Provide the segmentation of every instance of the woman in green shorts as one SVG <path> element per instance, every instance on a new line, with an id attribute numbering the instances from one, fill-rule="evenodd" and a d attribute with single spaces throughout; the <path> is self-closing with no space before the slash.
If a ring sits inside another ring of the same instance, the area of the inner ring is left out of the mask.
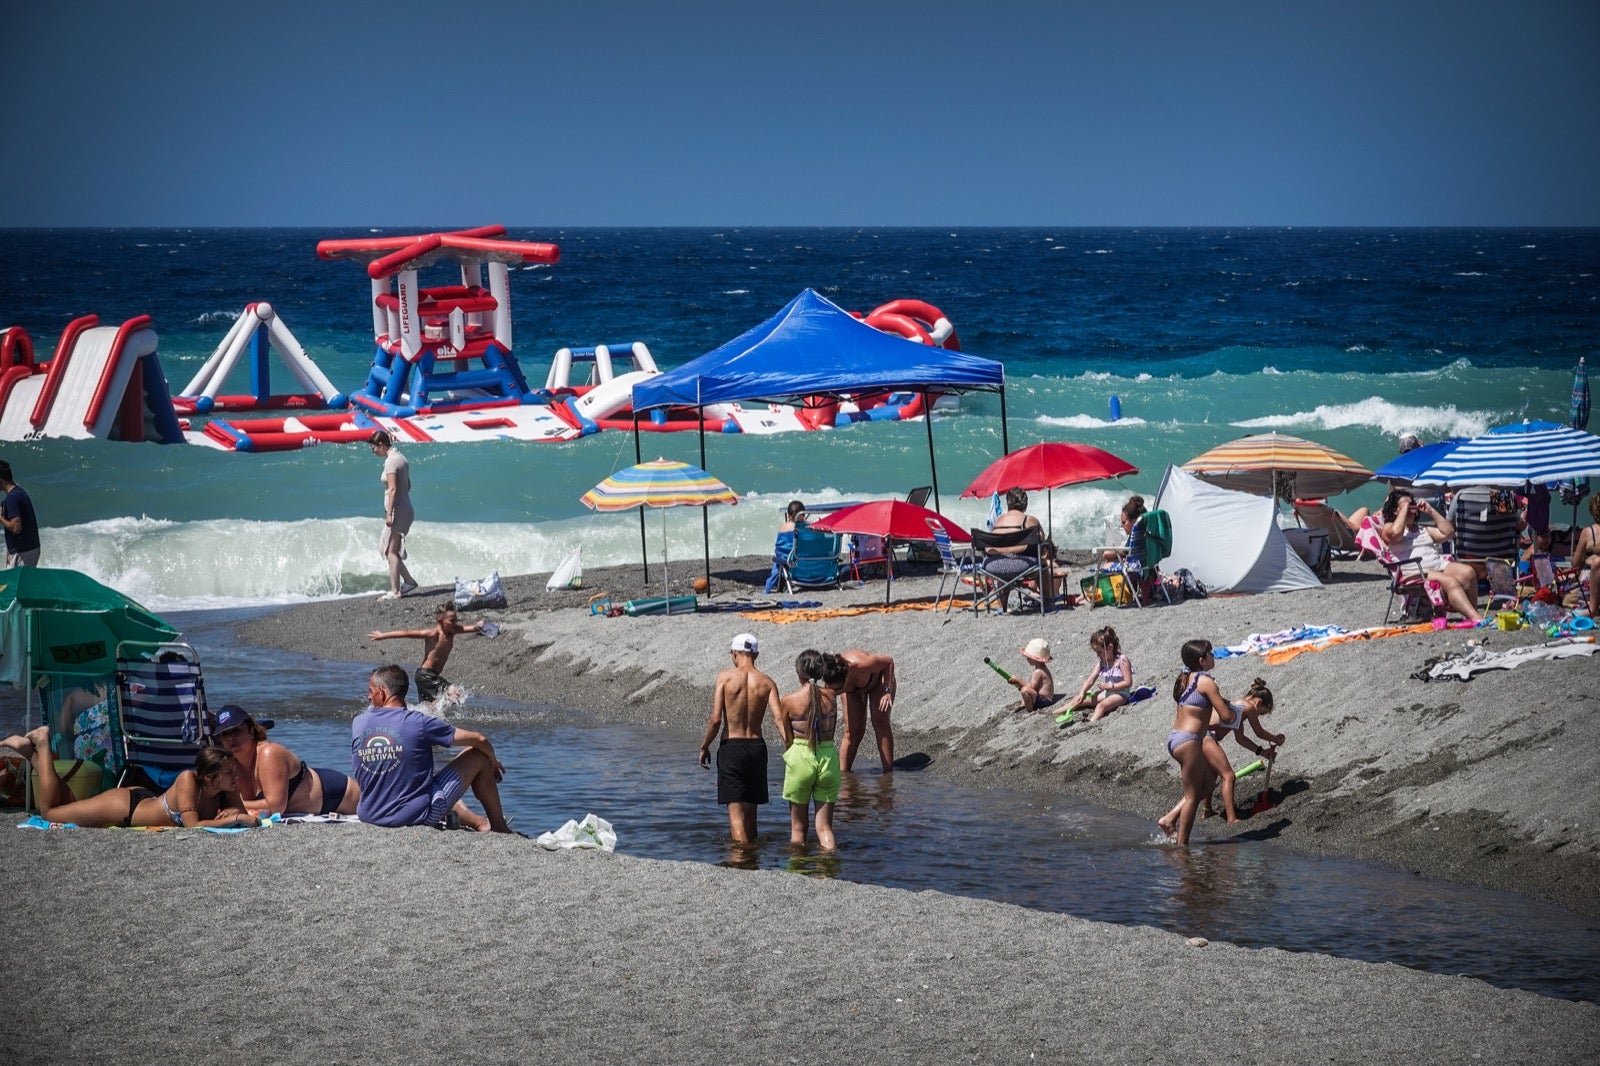
<path id="1" fill-rule="evenodd" d="M 831 819 L 840 788 L 840 761 L 834 738 L 838 723 L 838 699 L 849 668 L 841 657 L 809 649 L 797 656 L 795 667 L 801 686 L 795 691 L 780 698 L 776 722 L 784 744 L 785 773 L 782 794 L 790 805 L 791 845 L 802 846 L 806 843 L 808 810 L 815 804 L 815 826 L 820 847 L 830 851 L 836 848 Z"/>

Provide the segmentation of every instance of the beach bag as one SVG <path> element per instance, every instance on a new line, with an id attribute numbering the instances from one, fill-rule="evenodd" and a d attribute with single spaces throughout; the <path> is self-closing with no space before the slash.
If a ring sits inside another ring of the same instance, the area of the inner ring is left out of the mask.
<path id="1" fill-rule="evenodd" d="M 1182 592 L 1185 599 L 1192 599 L 1205 598 L 1208 594 L 1206 586 L 1196 578 L 1194 574 L 1187 568 L 1181 568 L 1176 571 L 1175 576 L 1181 584 Z"/>
<path id="2" fill-rule="evenodd" d="M 456 577 L 453 603 L 459 609 L 484 608 L 507 608 L 507 600 L 498 571 L 494 571 L 486 578 L 479 580 L 464 580 Z"/>
<path id="3" fill-rule="evenodd" d="M 1124 606 L 1132 603 L 1131 591 L 1126 577 L 1121 572 L 1109 572 L 1089 576 L 1081 580 L 1080 587 L 1084 599 L 1091 607 L 1106 606 Z"/>

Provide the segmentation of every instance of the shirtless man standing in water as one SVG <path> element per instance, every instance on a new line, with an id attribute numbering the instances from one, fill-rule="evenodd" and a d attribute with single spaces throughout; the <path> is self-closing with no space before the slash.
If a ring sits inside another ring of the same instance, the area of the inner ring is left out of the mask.
<path id="1" fill-rule="evenodd" d="M 733 639 L 731 646 L 733 666 L 717 675 L 712 711 L 699 753 L 700 765 L 710 768 L 710 745 L 720 732 L 723 739 L 717 750 L 718 802 L 727 806 L 731 835 L 736 844 L 754 843 L 757 831 L 757 805 L 768 803 L 767 750 L 762 731 L 768 716 L 776 717 L 779 705 L 776 682 L 754 667 L 759 650 L 757 638 L 744 632 Z"/>
<path id="2" fill-rule="evenodd" d="M 896 694 L 895 664 L 892 657 L 852 648 L 839 654 L 849 668 L 843 687 L 846 709 L 846 725 L 844 741 L 840 749 L 842 770 L 851 771 L 857 750 L 861 744 L 869 712 L 879 751 L 882 772 L 892 772 L 894 757 L 894 743 L 890 717 Z"/>

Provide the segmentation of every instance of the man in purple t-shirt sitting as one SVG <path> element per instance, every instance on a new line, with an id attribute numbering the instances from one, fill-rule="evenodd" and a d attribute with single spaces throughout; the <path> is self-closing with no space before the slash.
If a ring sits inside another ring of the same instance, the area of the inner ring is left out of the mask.
<path id="1" fill-rule="evenodd" d="M 363 822 L 389 827 L 428 825 L 444 829 L 453 811 L 463 823 L 481 831 L 509 832 L 497 788 L 505 770 L 484 734 L 457 728 L 443 719 L 406 708 L 405 699 L 410 684 L 405 670 L 395 664 L 374 669 L 369 679 L 369 707 L 353 721 L 353 775 L 363 789 L 356 813 Z M 461 747 L 466 748 L 435 774 L 433 748 Z M 487 820 L 476 815 L 460 801 L 469 787 L 483 807 Z"/>

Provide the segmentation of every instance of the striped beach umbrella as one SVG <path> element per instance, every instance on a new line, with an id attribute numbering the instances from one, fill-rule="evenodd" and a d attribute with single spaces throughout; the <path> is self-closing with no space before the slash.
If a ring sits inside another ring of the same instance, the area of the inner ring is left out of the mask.
<path id="1" fill-rule="evenodd" d="M 1248 493 L 1286 498 L 1321 498 L 1346 492 L 1365 483 L 1373 476 L 1371 471 L 1348 457 L 1325 445 L 1290 435 L 1270 432 L 1247 436 L 1218 446 L 1182 464 L 1184 469 L 1211 483 Z"/>
<path id="2" fill-rule="evenodd" d="M 1420 485 L 1492 485 L 1518 487 L 1528 483 L 1545 484 L 1559 480 L 1600 475 L 1600 437 L 1564 426 L 1537 428 L 1540 424 L 1530 422 L 1525 430 L 1518 426 L 1502 427 L 1466 441 L 1417 476 L 1413 483 Z"/>
<path id="3" fill-rule="evenodd" d="M 624 511 L 637 507 L 668 508 L 682 506 L 703 506 L 713 504 L 737 504 L 738 498 L 729 487 L 702 469 L 684 462 L 658 459 L 632 466 L 611 475 L 581 497 L 581 502 L 595 511 L 608 512 Z"/>
<path id="4" fill-rule="evenodd" d="M 654 507 L 662 510 L 664 587 L 669 614 L 671 598 L 667 568 L 666 509 L 681 506 L 702 507 L 714 504 L 738 504 L 738 497 L 729 487 L 702 469 L 684 462 L 658 459 L 632 466 L 611 475 L 581 497 L 581 502 L 591 509 L 602 512 L 618 512 L 635 508 Z"/>

